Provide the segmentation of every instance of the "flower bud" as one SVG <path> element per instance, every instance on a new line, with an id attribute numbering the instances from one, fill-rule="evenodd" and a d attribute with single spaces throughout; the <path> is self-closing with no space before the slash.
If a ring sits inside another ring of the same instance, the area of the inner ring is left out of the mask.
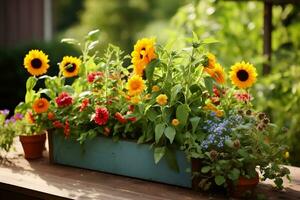
<path id="1" fill-rule="evenodd" d="M 215 150 L 211 150 L 210 152 L 210 156 L 212 160 L 216 160 L 218 156 L 218 152 Z"/>
<path id="2" fill-rule="evenodd" d="M 266 118 L 266 114 L 264 113 L 259 113 L 258 116 L 259 119 L 262 120 L 265 118 Z"/>
<path id="3" fill-rule="evenodd" d="M 246 115 L 251 115 L 252 113 L 252 111 L 251 110 L 247 110 L 246 113 Z"/>
<path id="4" fill-rule="evenodd" d="M 240 148 L 240 141 L 241 140 L 237 139 L 233 142 L 234 147 L 238 149 Z"/>

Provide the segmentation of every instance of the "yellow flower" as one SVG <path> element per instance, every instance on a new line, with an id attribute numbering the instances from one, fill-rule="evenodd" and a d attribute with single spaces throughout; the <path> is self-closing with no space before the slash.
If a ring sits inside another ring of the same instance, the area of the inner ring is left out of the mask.
<path id="1" fill-rule="evenodd" d="M 47 99 L 43 98 L 38 98 L 40 99 L 36 99 L 33 104 L 32 107 L 32 108 L 36 113 L 40 113 L 47 112 L 48 109 L 50 104 Z"/>
<path id="2" fill-rule="evenodd" d="M 207 64 L 206 62 L 204 66 L 204 71 L 205 71 L 210 74 L 209 71 L 210 73 L 210 69 L 214 69 L 216 64 L 216 57 L 215 55 L 211 53 L 207 53 L 206 56 L 207 60 Z"/>
<path id="3" fill-rule="evenodd" d="M 145 66 L 141 65 L 134 65 L 133 68 L 133 73 L 136 75 L 143 76 L 143 71 L 144 73 Z"/>
<path id="4" fill-rule="evenodd" d="M 134 51 L 131 54 L 132 58 L 131 62 L 133 63 L 134 67 L 134 73 L 141 76 L 143 75 L 143 72 L 147 64 L 157 57 L 155 53 L 155 49 L 154 47 L 155 43 L 155 39 L 151 38 L 144 38 L 142 39 L 137 41 L 137 42 L 134 47 Z"/>
<path id="5" fill-rule="evenodd" d="M 66 78 L 67 77 L 73 77 L 78 75 L 80 69 L 81 61 L 81 60 L 75 57 L 69 56 L 64 56 L 62 62 L 60 64 L 60 70 Z"/>
<path id="6" fill-rule="evenodd" d="M 231 68 L 230 77 L 231 80 L 234 85 L 241 89 L 250 87 L 256 82 L 257 72 L 256 74 L 256 69 L 253 65 L 249 63 L 245 63 L 243 60 L 242 62 L 234 64 Z"/>
<path id="7" fill-rule="evenodd" d="M 145 85 L 144 81 L 141 76 L 135 75 L 133 75 L 128 81 L 126 86 L 130 96 L 133 96 L 141 94 L 144 90 L 146 86 Z"/>
<path id="8" fill-rule="evenodd" d="M 286 151 L 284 155 L 285 159 L 288 159 L 289 157 L 290 156 L 288 151 Z"/>
<path id="9" fill-rule="evenodd" d="M 224 68 L 218 63 L 216 64 L 214 69 L 208 69 L 208 71 L 211 76 L 211 77 L 215 79 L 217 83 L 222 84 L 226 83 L 225 82 L 225 75 L 226 77 L 225 73 Z"/>
<path id="10" fill-rule="evenodd" d="M 151 94 L 146 94 L 144 97 L 145 100 L 147 100 L 151 99 Z"/>
<path id="11" fill-rule="evenodd" d="M 180 124 L 179 120 L 175 118 L 175 119 L 172 120 L 172 125 L 174 126 L 178 126 Z"/>
<path id="12" fill-rule="evenodd" d="M 139 103 L 141 100 L 139 96 L 134 96 L 130 98 L 130 102 L 135 105 Z"/>
<path id="13" fill-rule="evenodd" d="M 31 111 L 27 111 L 29 112 L 26 112 L 25 117 L 26 121 L 30 124 L 34 124 L 35 121 L 33 115 Z"/>
<path id="14" fill-rule="evenodd" d="M 207 110 L 211 111 L 215 113 L 217 117 L 221 117 L 225 114 L 224 113 L 223 111 L 218 109 L 216 106 L 209 102 L 210 103 L 207 103 L 204 107 L 205 110 Z"/>
<path id="15" fill-rule="evenodd" d="M 160 90 L 159 86 L 155 85 L 152 87 L 152 92 L 158 92 Z"/>
<path id="16" fill-rule="evenodd" d="M 24 61 L 24 66 L 31 75 L 37 76 L 42 75 L 46 73 L 49 66 L 48 61 L 49 63 L 48 55 L 44 54 L 42 51 L 38 50 L 32 50 L 25 56 Z"/>
<path id="17" fill-rule="evenodd" d="M 162 106 L 167 104 L 168 97 L 164 94 L 160 94 L 160 95 L 156 97 L 156 101 L 158 104 Z"/>
<path id="18" fill-rule="evenodd" d="M 217 117 L 222 117 L 224 114 L 225 113 L 221 110 L 218 110 L 215 112 Z"/>

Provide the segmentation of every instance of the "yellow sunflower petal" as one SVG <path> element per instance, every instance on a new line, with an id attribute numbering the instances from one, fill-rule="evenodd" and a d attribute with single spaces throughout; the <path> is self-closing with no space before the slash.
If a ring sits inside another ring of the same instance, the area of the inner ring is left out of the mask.
<path id="1" fill-rule="evenodd" d="M 36 76 L 42 75 L 46 73 L 49 67 L 48 61 L 49 63 L 48 55 L 47 55 L 40 50 L 32 50 L 25 56 L 24 61 L 24 66 L 31 75 Z"/>
<path id="2" fill-rule="evenodd" d="M 249 63 L 245 63 L 243 60 L 242 62 L 234 64 L 231 68 L 230 74 L 230 78 L 233 84 L 239 88 L 242 89 L 251 87 L 256 81 L 257 74 L 256 69 L 253 65 Z"/>
<path id="3" fill-rule="evenodd" d="M 60 70 L 66 78 L 67 77 L 72 77 L 77 76 L 80 70 L 81 60 L 78 58 L 70 56 L 65 56 L 61 62 L 60 65 Z"/>

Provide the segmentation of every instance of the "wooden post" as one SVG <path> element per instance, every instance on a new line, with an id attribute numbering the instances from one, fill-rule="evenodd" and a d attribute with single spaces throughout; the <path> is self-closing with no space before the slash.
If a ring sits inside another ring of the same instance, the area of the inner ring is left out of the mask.
<path id="1" fill-rule="evenodd" d="M 263 74 L 269 74 L 271 70 L 270 61 L 271 63 L 272 43 L 272 4 L 271 0 L 265 0 L 264 3 L 264 30 L 263 41 L 264 39 L 263 48 L 263 55 L 267 58 L 267 62 L 263 64 Z"/>

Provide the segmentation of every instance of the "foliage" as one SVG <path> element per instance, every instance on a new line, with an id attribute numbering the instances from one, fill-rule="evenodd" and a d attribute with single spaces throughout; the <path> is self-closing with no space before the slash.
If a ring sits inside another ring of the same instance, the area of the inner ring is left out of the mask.
<path id="1" fill-rule="evenodd" d="M 8 119 L 9 112 L 10 111 L 6 109 L 4 110 L 0 110 L 0 148 L 6 150 L 4 151 L 9 151 L 13 142 L 13 140 L 15 136 L 15 128 L 19 122 L 23 117 L 22 115 L 17 113 L 13 116 Z"/>

